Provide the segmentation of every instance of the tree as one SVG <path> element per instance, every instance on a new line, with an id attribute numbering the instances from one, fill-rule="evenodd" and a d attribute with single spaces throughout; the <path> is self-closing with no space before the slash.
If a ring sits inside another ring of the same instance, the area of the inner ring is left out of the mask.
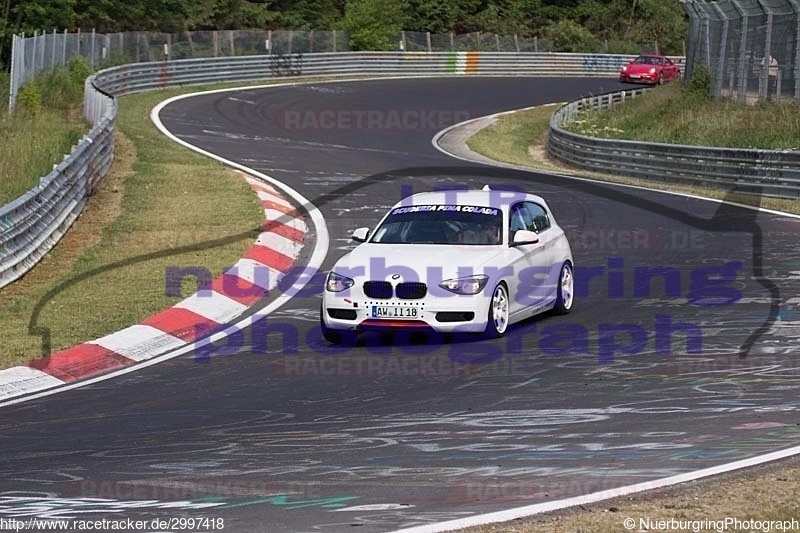
<path id="1" fill-rule="evenodd" d="M 542 36 L 552 42 L 552 47 L 554 52 L 591 52 L 596 50 L 598 44 L 597 40 L 591 32 L 579 24 L 572 20 L 568 19 L 563 20 L 549 24 L 542 31 Z"/>
<path id="2" fill-rule="evenodd" d="M 449 1 L 445 2 L 440 0 L 410 0 L 409 7 L 409 17 L 407 21 L 407 28 L 419 31 L 429 31 L 433 33 L 447 33 L 459 27 L 470 17 L 477 12 L 481 4 L 479 0 L 469 0 Z"/>
<path id="3" fill-rule="evenodd" d="M 345 8 L 345 15 L 342 23 L 343 29 L 349 33 L 350 39 L 350 46 L 355 50 L 388 50 L 395 49 L 397 45 L 395 41 L 397 35 L 402 29 L 407 18 L 406 11 L 408 7 L 407 0 L 347 0 Z"/>

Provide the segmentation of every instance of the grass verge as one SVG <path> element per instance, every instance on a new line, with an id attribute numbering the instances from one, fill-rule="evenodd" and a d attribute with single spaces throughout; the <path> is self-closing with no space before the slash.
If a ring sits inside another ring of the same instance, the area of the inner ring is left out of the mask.
<path id="1" fill-rule="evenodd" d="M 6 105 L 8 101 L 8 74 L 0 75 L 0 83 L 5 88 L 0 95 L 0 129 L 4 134 L 0 149 L 0 205 L 10 202 L 37 184 L 40 178 L 48 174 L 55 163 L 60 162 L 63 158 L 89 129 L 88 124 L 79 116 L 83 87 L 82 79 L 89 74 L 88 67 L 79 60 L 69 65 L 40 76 L 22 88 L 19 94 L 15 111 L 9 112 Z"/>
<path id="2" fill-rule="evenodd" d="M 561 172 L 609 182 L 677 192 L 719 199 L 725 198 L 739 203 L 800 214 L 800 203 L 796 200 L 765 197 L 743 194 L 732 195 L 719 188 L 685 185 L 652 180 L 637 179 L 575 169 L 548 158 L 546 151 L 546 144 L 550 118 L 557 106 L 542 106 L 505 115 L 501 117 L 493 124 L 477 132 L 467 140 L 467 146 L 473 151 L 497 161 L 548 171 Z M 797 141 L 797 129 L 793 135 L 787 133 L 788 138 Z M 638 99 L 643 103 L 651 97 L 649 92 L 647 97 Z M 606 127 L 595 124 L 594 128 L 600 130 Z"/>
<path id="3" fill-rule="evenodd" d="M 614 108 L 605 110 L 588 110 L 580 114 L 576 120 L 566 125 L 567 130 L 580 134 L 610 138 L 678 144 L 726 147 L 746 149 L 791 150 L 800 150 L 800 107 L 791 102 L 760 101 L 752 105 L 742 105 L 726 100 L 709 99 L 703 91 L 684 89 L 680 84 L 668 84 L 653 89 L 643 98 L 636 98 Z"/>
<path id="4" fill-rule="evenodd" d="M 508 532 L 513 533 L 555 533 L 580 532 L 603 533 L 652 530 L 655 526 L 639 520 L 723 520 L 727 518 L 782 521 L 800 520 L 800 459 L 796 458 L 715 478 L 681 485 L 669 490 L 646 493 L 500 524 L 466 529 L 470 533 Z M 725 193 L 717 189 L 685 186 L 576 171 L 551 161 L 546 156 L 545 147 L 550 116 L 556 107 L 540 107 L 503 116 L 493 124 L 473 135 L 467 142 L 468 147 L 475 152 L 498 161 L 550 171 L 555 170 L 612 182 L 719 198 L 725 197 Z M 642 98 L 624 112 L 650 112 L 650 122 L 643 120 L 638 124 L 642 134 L 662 129 L 651 124 L 659 117 L 658 106 L 674 93 L 675 87 L 651 92 L 647 98 Z M 734 201 L 800 214 L 800 201 L 738 195 Z M 707 101 L 708 107 L 693 108 L 694 116 L 724 118 L 730 105 Z M 604 122 L 599 115 L 592 118 L 595 136 L 606 127 L 623 129 L 629 134 L 635 129 L 627 122 Z M 730 119 L 746 123 L 754 117 L 766 120 L 773 104 L 764 104 L 760 110 L 737 110 L 745 119 Z M 797 144 L 799 127 L 784 129 L 783 145 Z M 681 530 L 714 531 L 714 526 L 700 525 Z M 723 138 L 700 135 L 694 144 L 709 144 L 709 139 Z M 760 529 L 728 526 L 724 531 L 751 531 Z M 625 528 L 625 518 L 634 519 L 634 528 Z M 620 116 L 628 104 L 607 115 Z M 676 142 L 642 136 L 638 140 L 657 140 L 661 142 Z M 518 501 L 512 506 L 522 506 L 531 502 Z"/>
<path id="5" fill-rule="evenodd" d="M 195 88 L 145 93 L 121 98 L 117 154 L 110 176 L 101 183 L 83 214 L 57 247 L 35 268 L 18 282 L 0 290 L 0 336 L 4 341 L 0 357 L 0 367 L 13 366 L 41 356 L 40 337 L 28 335 L 29 322 L 38 303 L 52 290 L 64 286 L 42 309 L 36 324 L 51 328 L 53 352 L 134 324 L 153 313 L 173 305 L 196 289 L 187 282 L 180 297 L 165 295 L 165 271 L 168 266 L 208 268 L 214 276 L 236 261 L 255 239 L 264 217 L 256 196 L 239 174 L 212 160 L 166 140 L 149 121 L 149 111 L 157 103 L 172 95 L 200 90 Z M 79 276 L 98 269 L 100 273 L 78 283 L 69 284 Z M 210 249 L 204 245 L 209 241 L 228 238 L 228 242 Z M 143 260 L 148 254 L 161 256 Z"/>

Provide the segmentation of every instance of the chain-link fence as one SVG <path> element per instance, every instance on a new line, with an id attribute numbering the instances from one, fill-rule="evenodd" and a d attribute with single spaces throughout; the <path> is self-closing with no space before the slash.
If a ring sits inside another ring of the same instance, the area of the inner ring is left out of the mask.
<path id="1" fill-rule="evenodd" d="M 168 60 L 257 55 L 279 55 L 350 51 L 348 34 L 342 31 L 314 31 L 221 30 L 217 31 L 190 31 L 178 33 L 130 32 L 108 34 L 88 33 L 47 32 L 28 37 L 14 35 L 12 50 L 9 107 L 13 108 L 19 89 L 39 73 L 68 62 L 77 57 L 84 58 L 92 70 L 123 64 Z M 396 50 L 411 52 L 551 52 L 555 49 L 551 41 L 535 37 L 503 36 L 491 33 L 475 32 L 464 34 L 403 31 L 396 36 Z M 610 53 L 608 42 L 597 42 L 597 49 L 582 51 L 588 53 Z M 658 43 L 639 44 L 640 53 L 648 53 L 658 49 Z"/>
<path id="2" fill-rule="evenodd" d="M 464 34 L 433 34 L 429 32 L 402 31 L 398 38 L 398 49 L 408 51 L 425 51 L 429 52 L 468 51 L 527 52 L 552 52 L 552 42 L 534 37 L 528 38 L 515 35 L 503 36 L 491 33 L 475 32 Z"/>
<path id="3" fill-rule="evenodd" d="M 109 34 L 89 33 L 46 32 L 32 36 L 14 36 L 12 50 L 9 107 L 13 108 L 19 88 L 40 73 L 78 57 L 83 58 L 93 70 L 120 64 L 180 59 L 256 55 L 350 51 L 348 35 L 341 31 L 318 31 L 220 30 L 216 31 L 197 31 L 176 33 L 126 32 Z"/>
<path id="4" fill-rule="evenodd" d="M 709 73 L 712 96 L 730 98 L 742 102 L 771 99 L 793 99 L 800 102 L 800 0 L 722 0 L 711 2 L 703 0 L 680 0 L 690 19 L 690 31 L 686 75 L 690 80 Z"/>

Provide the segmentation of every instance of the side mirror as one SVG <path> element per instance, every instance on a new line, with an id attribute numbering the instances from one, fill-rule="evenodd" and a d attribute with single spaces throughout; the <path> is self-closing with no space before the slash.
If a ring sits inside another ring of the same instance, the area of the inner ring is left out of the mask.
<path id="1" fill-rule="evenodd" d="M 368 227 L 361 227 L 353 231 L 351 237 L 354 241 L 363 243 L 368 239 L 370 230 Z"/>
<path id="2" fill-rule="evenodd" d="M 513 241 L 512 245 L 515 246 L 529 244 L 539 244 L 539 239 L 538 235 L 534 232 L 527 230 L 517 230 L 514 235 Z"/>

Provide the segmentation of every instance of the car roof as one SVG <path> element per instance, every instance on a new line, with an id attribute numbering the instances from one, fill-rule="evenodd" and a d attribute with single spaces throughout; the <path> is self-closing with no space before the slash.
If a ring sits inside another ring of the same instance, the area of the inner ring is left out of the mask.
<path id="1" fill-rule="evenodd" d="M 484 188 L 484 190 L 463 189 L 455 190 L 424 192 L 415 194 L 400 201 L 394 207 L 413 205 L 466 205 L 482 207 L 491 207 L 505 209 L 511 204 L 521 201 L 531 201 L 547 206 L 546 202 L 542 197 L 520 191 Z"/>

